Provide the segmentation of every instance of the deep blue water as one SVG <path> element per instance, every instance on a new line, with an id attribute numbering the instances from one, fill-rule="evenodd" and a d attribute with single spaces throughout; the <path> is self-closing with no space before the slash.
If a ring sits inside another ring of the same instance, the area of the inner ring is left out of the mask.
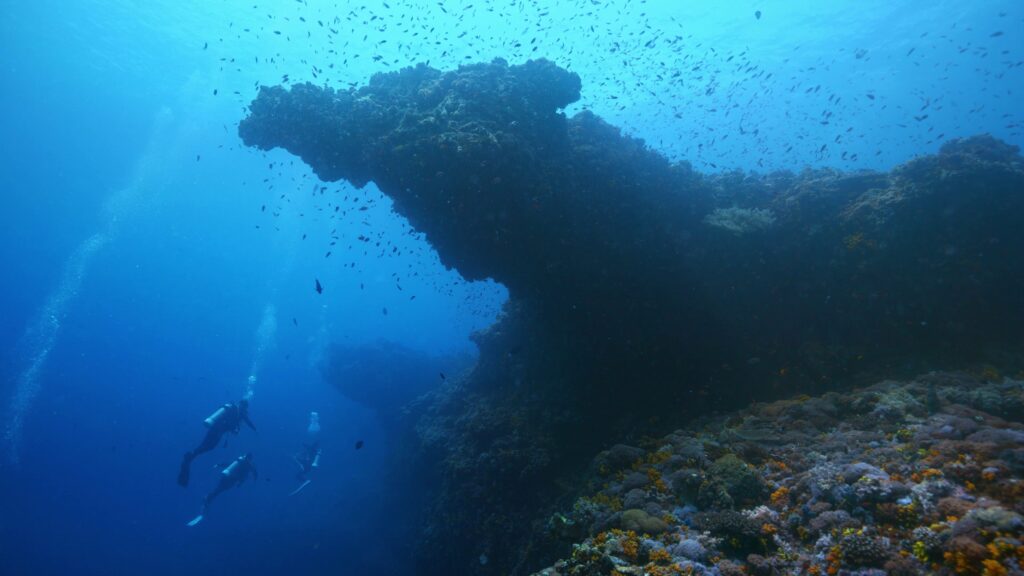
<path id="1" fill-rule="evenodd" d="M 464 283 L 374 190 L 317 182 L 305 165 L 280 151 L 265 154 L 242 147 L 235 130 L 259 84 L 310 81 L 341 87 L 421 61 L 442 69 L 501 56 L 514 63 L 542 56 L 581 74 L 584 98 L 568 112 L 587 108 L 700 170 L 883 169 L 937 150 L 943 140 L 986 132 L 1022 145 L 1020 93 L 1024 87 L 1024 10 L 1014 1 L 721 2 L 525 1 L 213 2 L 44 1 L 0 4 L 0 268 L 0 404 L 5 420 L 0 472 L 0 574 L 251 574 L 402 573 L 405 559 L 395 553 L 393 495 L 386 478 L 390 439 L 370 411 L 345 399 L 320 373 L 331 343 L 357 344 L 387 339 L 433 355 L 473 350 L 468 335 L 492 322 L 505 295 L 500 285 Z M 203 435 L 202 420 L 219 404 L 241 398 L 250 375 L 256 377 L 251 414 L 260 432 L 244 431 L 224 448 L 198 459 L 187 491 L 173 483 L 179 457 Z M 185 528 L 217 476 L 211 465 L 253 450 L 261 478 L 221 497 L 202 526 Z M 321 412 L 325 465 L 308 489 L 295 498 L 291 454 L 300 446 L 310 410 Z M 342 216 L 333 208 L 350 204 L 369 208 Z"/>

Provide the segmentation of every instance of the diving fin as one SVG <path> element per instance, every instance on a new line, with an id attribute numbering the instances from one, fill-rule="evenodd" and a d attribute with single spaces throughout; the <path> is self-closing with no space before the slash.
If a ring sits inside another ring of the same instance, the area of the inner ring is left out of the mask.
<path id="1" fill-rule="evenodd" d="M 191 462 L 190 453 L 187 453 L 182 462 L 177 480 L 178 484 L 183 487 L 187 487 L 189 482 L 190 474 L 190 464 Z"/>
<path id="2" fill-rule="evenodd" d="M 306 487 L 311 481 L 309 480 L 305 480 L 301 485 L 288 495 L 293 496 L 298 493 Z"/>
<path id="3" fill-rule="evenodd" d="M 188 527 L 193 527 L 197 525 L 203 520 L 204 516 L 200 514 L 189 522 L 187 524 Z"/>

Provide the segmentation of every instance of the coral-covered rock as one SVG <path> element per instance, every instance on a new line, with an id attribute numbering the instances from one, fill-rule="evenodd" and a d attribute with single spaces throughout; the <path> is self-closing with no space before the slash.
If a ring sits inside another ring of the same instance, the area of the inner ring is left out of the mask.
<path id="1" fill-rule="evenodd" d="M 1024 334 L 1024 226 L 1024 164 L 1018 150 L 988 136 L 960 140 L 886 173 L 843 174 L 830 169 L 792 173 L 701 175 L 684 162 L 675 163 L 586 110 L 568 118 L 560 110 L 580 97 L 581 78 L 543 59 L 516 65 L 497 60 L 444 72 L 422 65 L 372 77 L 366 86 L 343 90 L 306 84 L 262 88 L 238 130 L 245 144 L 265 150 L 282 147 L 303 159 L 323 181 L 347 180 L 359 188 L 373 182 L 393 200 L 394 210 L 425 235 L 444 263 L 468 279 L 492 278 L 508 287 L 511 298 L 499 323 L 478 337 L 482 354 L 474 373 L 419 402 L 410 413 L 422 453 L 440 480 L 420 553 L 425 573 L 498 574 L 549 560 L 562 548 L 534 535 L 566 486 L 585 471 L 589 456 L 641 422 L 670 418 L 671 427 L 712 407 L 734 406 L 744 399 L 818 390 L 864 375 L 908 376 L 918 370 L 977 362 L 991 354 L 1018 349 Z M 711 460 L 730 452 L 758 467 L 773 450 L 825 435 L 821 449 L 863 440 L 895 451 L 871 431 L 900 422 L 913 426 L 959 392 L 925 381 L 895 396 L 892 383 L 863 396 L 778 407 L 779 419 L 762 412 L 717 438 L 729 451 L 706 444 Z M 987 439 L 983 462 L 938 461 L 933 469 L 1004 498 L 1013 487 L 985 479 L 983 471 L 1001 450 Z M 1011 384 L 956 400 L 992 416 L 1019 419 L 1024 403 Z M 718 506 L 743 504 L 724 478 L 714 478 L 703 492 Z M 838 412 L 848 417 L 864 438 L 853 439 L 823 428 Z M 976 450 L 971 446 L 935 446 L 940 455 Z M 698 453 L 676 454 L 696 468 L 706 464 Z M 859 498 L 854 486 L 842 485 L 838 496 Z M 857 514 L 871 515 L 873 493 Z M 814 456 L 793 453 L 795 462 Z"/>
<path id="2" fill-rule="evenodd" d="M 623 511 L 621 518 L 621 522 L 623 530 L 632 531 L 641 534 L 657 535 L 669 530 L 669 525 L 659 518 L 653 517 L 644 510 L 634 509 Z"/>
<path id="3" fill-rule="evenodd" d="M 872 407 L 853 419 L 844 410 L 824 411 L 815 433 L 792 437 L 792 442 L 780 443 L 765 431 L 807 424 L 784 418 L 802 404 L 815 404 L 816 398 L 757 404 L 739 412 L 695 420 L 689 427 L 648 443 L 651 447 L 637 461 L 681 466 L 670 474 L 673 499 L 689 503 L 669 515 L 669 528 L 659 538 L 670 561 L 699 573 L 884 575 L 933 573 L 940 576 L 1016 574 L 1024 554 L 1024 517 L 1016 508 L 1019 504 L 1021 477 L 989 461 L 987 466 L 966 466 L 989 458 L 998 442 L 1014 439 L 1015 424 L 979 410 L 943 401 L 957 391 L 974 391 L 981 397 L 1006 384 L 934 373 L 910 382 L 887 381 L 864 389 L 827 395 L 830 406 L 894 404 L 927 406 L 930 395 L 939 399 L 923 413 L 917 408 L 877 414 Z M 751 474 L 768 488 L 735 509 L 722 508 L 719 501 L 695 495 L 712 484 L 727 494 L 726 487 L 747 486 Z M 716 459 L 699 463 L 674 458 L 694 445 L 685 438 L 701 442 Z M 642 554 L 632 561 L 620 554 L 619 574 L 651 573 Z M 959 427 L 984 441 L 947 440 L 942 430 L 947 424 Z M 735 456 L 759 438 L 760 464 L 752 465 Z M 611 492 L 628 477 L 624 474 L 615 479 L 603 478 L 602 494 Z M 591 529 L 583 542 L 603 539 L 598 529 Z M 637 498 L 655 499 L 648 490 L 636 489 Z M 567 558 L 563 567 L 571 572 L 576 562 Z M 1016 382 L 1016 392 L 1024 392 L 1024 382 Z"/>

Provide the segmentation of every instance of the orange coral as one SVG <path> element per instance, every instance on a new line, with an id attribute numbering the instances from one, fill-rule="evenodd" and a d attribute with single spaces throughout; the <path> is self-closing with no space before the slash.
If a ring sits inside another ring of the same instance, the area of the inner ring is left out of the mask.
<path id="1" fill-rule="evenodd" d="M 992 559 L 987 559 L 982 562 L 984 568 L 982 574 L 984 576 L 1008 576 L 1008 571 L 999 561 Z"/>
<path id="2" fill-rule="evenodd" d="M 646 472 L 648 479 L 654 486 L 657 491 L 664 493 L 668 493 L 670 492 L 668 487 L 662 478 L 660 472 L 654 468 L 648 468 Z"/>
<path id="3" fill-rule="evenodd" d="M 635 531 L 628 531 L 624 533 L 624 538 L 621 543 L 624 555 L 631 561 L 635 562 L 638 559 L 640 543 Z"/>
<path id="4" fill-rule="evenodd" d="M 609 495 L 604 493 L 599 493 L 589 498 L 589 500 L 595 504 L 607 507 L 614 511 L 618 511 L 622 510 L 623 506 L 622 500 L 618 497 Z"/>
<path id="5" fill-rule="evenodd" d="M 777 506 L 783 506 L 788 503 L 789 497 L 789 488 L 782 486 L 775 491 L 771 494 L 770 499 L 772 505 Z"/>
<path id="6" fill-rule="evenodd" d="M 649 561 L 655 563 L 670 563 L 673 559 L 671 555 L 667 550 L 663 549 L 656 549 L 651 552 L 649 556 Z"/>

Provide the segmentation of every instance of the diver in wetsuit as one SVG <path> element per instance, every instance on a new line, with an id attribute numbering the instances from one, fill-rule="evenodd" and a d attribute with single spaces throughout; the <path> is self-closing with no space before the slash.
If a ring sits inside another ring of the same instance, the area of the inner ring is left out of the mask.
<path id="1" fill-rule="evenodd" d="M 312 444 L 304 444 L 303 449 L 293 457 L 299 469 L 295 477 L 302 482 L 306 481 L 309 473 L 315 468 L 319 467 L 319 462 L 321 451 L 318 441 Z"/>
<path id="2" fill-rule="evenodd" d="M 320 430 L 319 417 L 318 413 L 314 411 L 310 413 L 310 420 L 307 429 L 307 438 L 308 442 L 303 443 L 303 448 L 292 457 L 298 467 L 298 471 L 295 478 L 302 483 L 289 495 L 295 495 L 310 483 L 308 476 L 312 470 L 319 467 L 321 451 L 319 443 Z"/>
<path id="3" fill-rule="evenodd" d="M 220 471 L 220 479 L 214 490 L 205 496 L 201 514 L 188 523 L 190 527 L 199 524 L 203 519 L 212 500 L 222 493 L 243 483 L 251 474 L 254 480 L 258 478 L 258 474 L 253 462 L 252 454 L 248 453 L 239 457 Z"/>
<path id="4" fill-rule="evenodd" d="M 179 470 L 178 483 L 183 487 L 188 485 L 190 472 L 190 466 L 193 459 L 200 454 L 214 449 L 218 444 L 225 433 L 230 432 L 237 434 L 240 429 L 241 423 L 244 422 L 255 431 L 255 427 L 248 416 L 248 402 L 245 398 L 235 404 L 227 403 L 222 406 L 203 422 L 209 428 L 202 442 L 194 449 L 185 453 Z"/>

